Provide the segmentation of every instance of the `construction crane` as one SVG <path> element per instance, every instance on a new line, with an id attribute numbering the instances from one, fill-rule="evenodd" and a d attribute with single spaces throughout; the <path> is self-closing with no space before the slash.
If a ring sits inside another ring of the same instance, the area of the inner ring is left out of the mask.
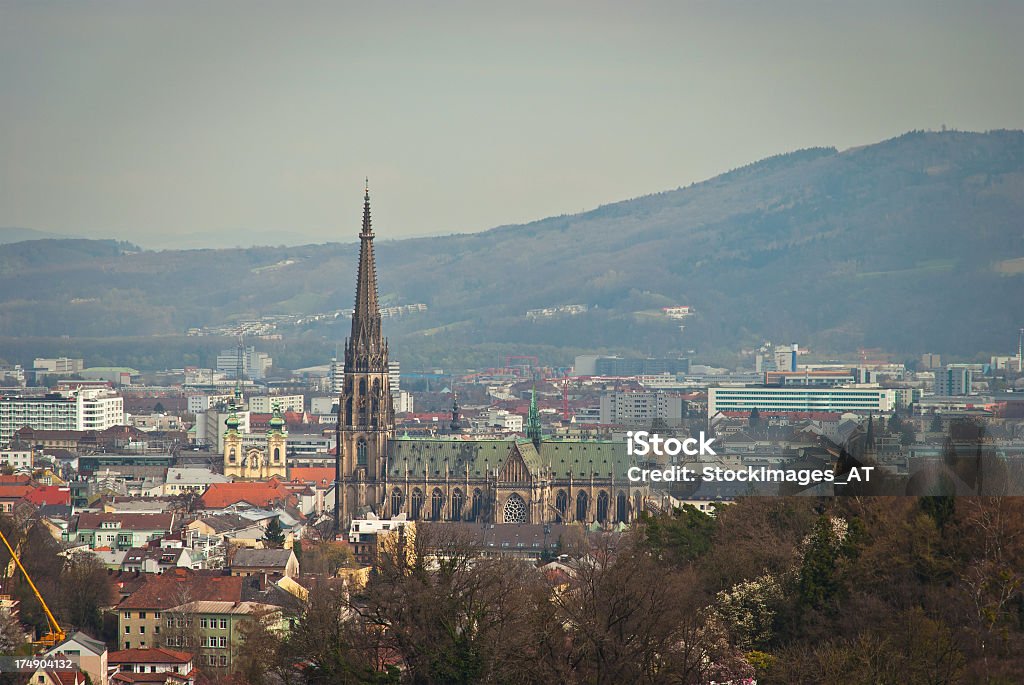
<path id="1" fill-rule="evenodd" d="M 43 650 L 50 648 L 64 641 L 66 634 L 61 628 L 27 571 L 22 564 L 18 556 L 4 534 L 0 530 L 0 538 L 10 554 L 13 561 L 21 571 L 42 607 L 48 623 L 48 632 L 33 643 Z"/>

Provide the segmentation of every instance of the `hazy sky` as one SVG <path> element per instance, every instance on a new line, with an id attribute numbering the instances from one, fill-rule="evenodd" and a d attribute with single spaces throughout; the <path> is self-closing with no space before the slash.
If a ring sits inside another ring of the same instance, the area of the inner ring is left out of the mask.
<path id="1" fill-rule="evenodd" d="M 369 175 L 377 234 L 380 238 L 471 231 L 589 209 L 601 204 L 689 184 L 766 156 L 812 145 L 858 146 L 913 129 L 951 127 L 974 130 L 1024 127 L 1024 2 L 1005 2 L 794 2 L 371 2 L 56 2 L 0 2 L 0 224 L 168 246 L 175 240 L 245 243 L 239 235 L 249 230 L 259 243 L 354 240 L 358 231 L 363 179 Z"/>

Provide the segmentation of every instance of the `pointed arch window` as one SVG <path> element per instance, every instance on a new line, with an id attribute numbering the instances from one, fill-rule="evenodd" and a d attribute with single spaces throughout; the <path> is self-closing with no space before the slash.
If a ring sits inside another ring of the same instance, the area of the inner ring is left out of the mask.
<path id="1" fill-rule="evenodd" d="M 418 520 L 420 517 L 424 499 L 422 491 L 418 488 L 417 488 L 412 491 L 410 505 L 410 520 Z"/>
<path id="2" fill-rule="evenodd" d="M 587 522 L 588 518 L 589 500 L 587 493 L 584 491 L 580 491 L 577 496 L 576 509 L 576 516 L 575 520 L 581 522 Z"/>
<path id="3" fill-rule="evenodd" d="M 624 492 L 620 491 L 617 497 L 616 512 L 616 522 L 628 522 L 628 498 Z"/>
<path id="4" fill-rule="evenodd" d="M 439 488 L 435 488 L 432 493 L 431 506 L 431 520 L 438 521 L 442 519 L 445 497 Z"/>
<path id="5" fill-rule="evenodd" d="M 392 517 L 396 517 L 402 512 L 403 498 L 401 490 L 395 487 L 391 494 L 391 513 Z"/>
<path id="6" fill-rule="evenodd" d="M 366 440 L 361 437 L 357 442 L 357 446 L 356 450 L 357 456 L 357 466 L 366 466 L 368 462 L 368 448 Z"/>
<path id="7" fill-rule="evenodd" d="M 597 521 L 602 524 L 606 523 L 608 519 L 610 499 L 608 493 L 603 490 L 599 492 L 597 499 Z"/>
<path id="8" fill-rule="evenodd" d="M 478 488 L 474 490 L 472 498 L 471 513 L 469 520 L 474 521 L 478 520 L 482 512 L 483 504 L 483 498 L 481 490 Z"/>
<path id="9" fill-rule="evenodd" d="M 566 519 L 568 507 L 568 496 L 565 490 L 559 490 L 557 493 L 555 503 L 555 507 L 557 511 L 555 523 L 563 523 Z"/>
<path id="10" fill-rule="evenodd" d="M 451 505 L 451 521 L 462 521 L 462 509 L 464 502 L 464 496 L 461 490 L 457 488 L 453 491 Z"/>

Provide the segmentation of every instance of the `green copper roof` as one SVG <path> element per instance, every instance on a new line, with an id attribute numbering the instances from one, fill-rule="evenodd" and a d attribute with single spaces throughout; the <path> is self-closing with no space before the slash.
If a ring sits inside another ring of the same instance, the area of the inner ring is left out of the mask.
<path id="1" fill-rule="evenodd" d="M 513 446 L 517 447 L 531 473 L 538 474 L 551 472 L 551 478 L 558 480 L 584 480 L 589 478 L 626 480 L 629 467 L 635 463 L 628 456 L 625 443 L 614 442 L 544 441 L 539 452 L 529 440 L 463 440 L 400 438 L 389 441 L 388 473 L 391 480 L 413 479 L 444 478 L 446 473 L 453 479 L 467 477 L 474 479 L 491 475 L 505 463 Z"/>

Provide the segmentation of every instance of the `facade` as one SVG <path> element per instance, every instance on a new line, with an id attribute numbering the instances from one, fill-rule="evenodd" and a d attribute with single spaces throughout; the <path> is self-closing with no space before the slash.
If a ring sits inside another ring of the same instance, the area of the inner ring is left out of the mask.
<path id="1" fill-rule="evenodd" d="M 648 425 L 657 418 L 669 425 L 679 425 L 684 413 L 685 403 L 680 394 L 657 392 L 611 392 L 602 394 L 600 401 L 600 423 L 633 426 Z"/>
<path id="2" fill-rule="evenodd" d="M 604 524 L 630 521 L 643 510 L 647 489 L 627 480 L 627 469 L 635 464 L 627 454 L 625 443 L 552 441 L 543 439 L 536 403 L 532 402 L 527 440 L 465 440 L 454 420 L 447 437 L 438 439 L 396 438 L 387 341 L 382 336 L 368 190 L 364 202 L 355 302 L 351 333 L 345 344 L 344 368 L 340 382 L 335 487 L 335 526 L 341 532 L 353 518 L 365 519 L 371 511 L 380 518 L 396 518 L 405 513 L 407 520 L 464 521 L 503 523 L 597 522 Z"/>
<path id="3" fill-rule="evenodd" d="M 262 414 L 271 414 L 276 408 L 282 412 L 286 412 L 290 411 L 300 413 L 304 411 L 304 395 L 294 395 L 255 396 L 249 398 L 248 403 L 250 412 Z"/>
<path id="4" fill-rule="evenodd" d="M 35 358 L 33 365 L 33 370 L 38 374 L 70 375 L 82 372 L 84 369 L 84 359 L 78 358 L 70 358 L 62 357 L 60 358 Z"/>
<path id="5" fill-rule="evenodd" d="M 117 668 L 118 675 L 166 674 L 171 682 L 193 683 L 193 657 L 190 653 L 169 650 L 157 647 L 150 648 L 136 648 L 108 653 L 108 665 Z M 163 682 L 154 678 L 143 678 L 129 677 L 122 680 L 127 683 L 142 682 L 156 683 Z"/>
<path id="6" fill-rule="evenodd" d="M 66 657 L 76 659 L 79 666 L 79 670 L 88 675 L 93 685 L 108 685 L 108 651 L 106 645 L 101 641 L 97 640 L 82 632 L 78 631 L 71 635 L 63 642 L 46 652 L 43 656 L 48 657 Z"/>
<path id="7" fill-rule="evenodd" d="M 90 548 L 105 547 L 122 550 L 145 546 L 149 541 L 158 539 L 172 532 L 174 525 L 174 514 L 122 514 L 83 512 L 73 519 L 68 528 L 62 535 L 63 541 L 67 543 L 87 544 Z"/>
<path id="8" fill-rule="evenodd" d="M 934 394 L 940 396 L 948 396 L 967 395 L 971 394 L 971 386 L 973 378 L 972 369 L 961 366 L 948 365 L 945 370 L 935 371 Z"/>
<path id="9" fill-rule="evenodd" d="M 834 388 L 749 386 L 745 387 L 708 387 L 708 416 L 713 417 L 716 413 L 734 411 L 749 412 L 756 407 L 759 411 L 780 412 L 823 412 L 886 413 L 896 409 L 896 390 L 873 387 L 840 387 Z"/>
<path id="10" fill-rule="evenodd" d="M 243 447 L 243 434 L 238 430 L 240 421 L 234 413 L 230 414 L 225 422 L 227 429 L 224 438 L 224 450 L 223 455 L 224 475 L 228 477 L 264 480 L 274 477 L 285 478 L 287 469 L 287 433 L 284 420 L 279 411 L 275 411 L 269 423 L 265 448 L 255 446 Z"/>
<path id="11" fill-rule="evenodd" d="M 31 448 L 25 449 L 17 448 L 19 449 L 4 449 L 0 450 L 0 465 L 8 466 L 16 470 L 25 468 L 30 469 L 34 466 L 33 451 Z"/>
<path id="12" fill-rule="evenodd" d="M 217 357 L 216 368 L 218 372 L 224 373 L 230 378 L 239 380 L 243 376 L 251 380 L 262 380 L 272 366 L 272 358 L 265 353 L 256 351 L 255 347 L 251 346 L 240 350 L 234 349 L 222 350 Z M 241 368 L 239 371 L 239 358 L 241 358 Z"/>
<path id="13" fill-rule="evenodd" d="M 524 426 L 524 421 L 522 416 L 517 414 L 511 413 L 506 410 L 498 410 L 489 410 L 487 420 L 487 425 L 491 427 L 495 427 L 505 432 L 514 433 L 522 433 Z"/>
<path id="14" fill-rule="evenodd" d="M 195 428 L 196 442 L 202 444 L 208 444 L 219 452 L 224 452 L 224 438 L 228 431 L 227 422 L 229 417 L 234 416 L 237 421 L 237 431 L 244 434 L 250 432 L 250 412 L 236 406 L 233 410 L 226 408 L 212 407 L 204 413 L 197 415 Z"/>
<path id="15" fill-rule="evenodd" d="M 235 670 L 240 648 L 244 639 L 246 624 L 255 621 L 263 621 L 271 630 L 284 630 L 285 622 L 279 607 L 250 601 L 194 601 L 167 609 L 163 614 L 162 646 L 174 650 L 182 649 L 193 653 L 199 666 L 216 669 L 226 674 Z"/>
<path id="16" fill-rule="evenodd" d="M 166 496 L 174 496 L 186 494 L 190 492 L 200 494 L 204 492 L 211 484 L 230 482 L 231 479 L 224 475 L 212 472 L 207 468 L 184 467 L 171 467 L 167 469 L 166 480 L 161 487 L 161 495 Z"/>
<path id="17" fill-rule="evenodd" d="M 93 389 L 85 389 L 66 394 L 53 393 L 40 397 L 0 397 L 0 444 L 8 444 L 16 430 L 26 426 L 36 429 L 69 431 L 102 430 L 110 427 L 124 424 L 123 398 L 109 391 Z"/>
<path id="18" fill-rule="evenodd" d="M 232 399 L 234 395 L 228 394 L 216 394 L 214 395 L 202 394 L 188 396 L 187 401 L 187 409 L 189 413 L 198 414 L 202 413 L 219 404 L 227 405 Z"/>

